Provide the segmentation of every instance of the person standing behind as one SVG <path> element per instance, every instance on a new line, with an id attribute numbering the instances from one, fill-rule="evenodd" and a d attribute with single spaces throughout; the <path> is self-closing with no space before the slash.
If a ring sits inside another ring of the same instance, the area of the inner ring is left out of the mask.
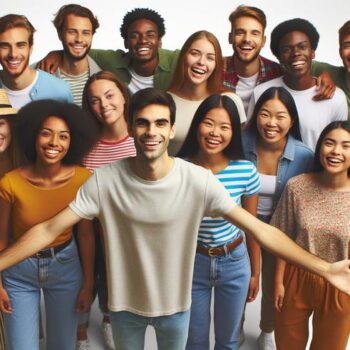
<path id="1" fill-rule="evenodd" d="M 258 218 L 268 224 L 278 202 L 280 196 L 288 179 L 301 173 L 308 172 L 312 170 L 313 152 L 301 142 L 298 113 L 293 98 L 287 90 L 282 87 L 271 87 L 262 94 L 256 104 L 252 118 L 243 134 L 242 142 L 245 158 L 253 162 L 257 168 L 261 179 L 261 188 L 259 192 L 258 211 Z M 273 339 L 274 322 L 273 291 L 273 286 L 275 267 L 275 257 L 264 249 L 261 249 L 262 263 L 262 292 L 260 322 L 261 333 L 258 338 L 258 350 L 275 350 L 275 345 Z"/>
<path id="2" fill-rule="evenodd" d="M 99 25 L 98 20 L 88 8 L 75 4 L 69 4 L 61 7 L 55 16 L 53 23 L 57 31 L 58 36 L 63 45 L 63 57 L 59 61 L 59 65 L 55 75 L 69 84 L 73 95 L 75 104 L 82 106 L 82 100 L 83 90 L 86 82 L 91 75 L 101 70 L 99 66 L 88 55 L 90 50 L 93 37 Z"/>
<path id="3" fill-rule="evenodd" d="M 6 92 L 14 108 L 18 109 L 30 102 L 35 100 L 46 99 L 53 99 L 65 102 L 72 102 L 73 98 L 68 84 L 65 82 L 45 72 L 31 68 L 29 65 L 30 56 L 33 49 L 33 36 L 35 29 L 25 16 L 14 14 L 8 14 L 0 18 L 0 60 L 3 70 L 0 71 L 0 85 Z"/>
<path id="4" fill-rule="evenodd" d="M 319 39 L 319 35 L 315 27 L 305 19 L 295 18 L 281 23 L 275 27 L 271 34 L 271 50 L 283 66 L 285 71 L 285 75 L 259 85 L 255 88 L 249 104 L 248 113 L 247 117 L 250 118 L 254 109 L 255 103 L 263 92 L 268 88 L 274 86 L 282 86 L 293 96 L 298 111 L 302 141 L 314 151 L 319 134 L 330 122 L 338 120 L 346 120 L 348 114 L 346 98 L 342 90 L 337 87 L 332 99 L 315 102 L 313 98 L 316 92 L 316 79 L 312 76 L 311 67 L 315 54 Z"/>
<path id="5" fill-rule="evenodd" d="M 321 71 L 325 71 L 329 73 L 337 86 L 342 89 L 345 94 L 347 99 L 348 109 L 348 118 L 350 121 L 350 19 L 339 29 L 339 53 L 343 63 L 343 66 L 338 67 L 328 64 L 329 63 L 318 62 L 314 60 L 312 66 L 312 73 L 315 75 L 319 74 Z"/>

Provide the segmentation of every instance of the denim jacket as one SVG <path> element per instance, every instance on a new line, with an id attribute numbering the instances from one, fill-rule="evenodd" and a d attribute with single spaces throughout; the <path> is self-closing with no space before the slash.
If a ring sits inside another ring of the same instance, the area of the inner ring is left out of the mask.
<path id="1" fill-rule="evenodd" d="M 273 200 L 273 211 L 274 211 L 281 195 L 287 182 L 290 178 L 303 173 L 312 172 L 314 155 L 313 151 L 304 144 L 296 139 L 292 136 L 288 135 L 287 143 L 282 156 L 279 161 L 277 172 L 277 178 L 276 189 Z M 253 163 L 257 168 L 257 162 L 258 162 L 256 150 L 256 135 L 249 131 L 245 131 L 242 136 L 242 144 L 245 158 Z"/>

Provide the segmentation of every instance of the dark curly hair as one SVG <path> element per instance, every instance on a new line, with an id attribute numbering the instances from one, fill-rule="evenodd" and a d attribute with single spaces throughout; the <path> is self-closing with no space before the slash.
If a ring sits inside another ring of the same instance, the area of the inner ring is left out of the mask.
<path id="1" fill-rule="evenodd" d="M 285 21 L 276 26 L 271 33 L 270 49 L 275 56 L 279 59 L 279 48 L 280 40 L 287 34 L 293 31 L 299 31 L 305 33 L 308 37 L 310 41 L 311 46 L 313 50 L 316 50 L 319 40 L 319 34 L 315 27 L 308 21 L 304 19 L 299 18 L 295 18 L 290 20 Z"/>
<path id="2" fill-rule="evenodd" d="M 32 163 L 36 161 L 37 154 L 36 151 L 36 140 L 41 127 L 44 121 L 49 117 L 54 116 L 60 118 L 66 122 L 69 128 L 71 140 L 68 152 L 62 160 L 63 164 L 80 164 L 82 158 L 91 148 L 95 144 L 97 137 L 98 127 L 94 118 L 75 104 L 69 103 L 65 103 L 48 99 L 44 100 L 34 101 L 26 105 L 19 110 L 18 114 L 16 131 L 18 143 L 28 162 Z"/>
<path id="3" fill-rule="evenodd" d="M 145 8 L 136 8 L 131 11 L 127 12 L 123 19 L 123 22 L 120 28 L 120 32 L 123 39 L 127 41 L 128 35 L 128 29 L 131 24 L 135 21 L 139 19 L 145 19 L 149 20 L 153 22 L 157 25 L 159 38 L 163 37 L 165 33 L 165 29 L 164 20 L 162 16 L 157 12 L 151 9 Z"/>

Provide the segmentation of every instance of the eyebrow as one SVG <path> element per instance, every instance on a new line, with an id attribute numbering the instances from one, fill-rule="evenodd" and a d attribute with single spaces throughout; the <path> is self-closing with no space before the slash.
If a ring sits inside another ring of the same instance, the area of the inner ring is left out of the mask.
<path id="1" fill-rule="evenodd" d="M 327 137 L 326 139 L 325 137 L 323 141 L 330 141 L 335 143 L 338 142 L 334 139 Z M 343 143 L 341 144 L 350 144 L 350 140 L 344 140 L 339 142 Z"/>
<path id="2" fill-rule="evenodd" d="M 149 123 L 151 123 L 148 119 L 141 116 L 142 117 L 136 117 L 135 122 L 137 121 L 141 121 Z M 161 117 L 155 120 L 153 121 L 156 122 L 168 122 L 170 121 L 166 118 Z"/>
<path id="3" fill-rule="evenodd" d="M 53 132 L 54 130 L 48 127 L 42 127 L 41 131 L 42 130 L 48 130 Z M 70 131 L 68 130 L 63 130 L 59 131 L 59 133 L 70 133 Z"/>

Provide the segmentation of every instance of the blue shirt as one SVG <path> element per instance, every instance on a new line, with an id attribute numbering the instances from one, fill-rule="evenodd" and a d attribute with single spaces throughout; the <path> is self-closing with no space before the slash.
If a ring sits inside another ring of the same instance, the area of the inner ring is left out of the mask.
<path id="1" fill-rule="evenodd" d="M 296 140 L 293 136 L 289 134 L 283 154 L 279 161 L 277 172 L 276 176 L 277 176 L 276 188 L 273 200 L 273 211 L 274 211 L 280 197 L 287 182 L 290 178 L 300 174 L 312 171 L 314 155 L 313 151 L 300 141 Z M 257 167 L 258 160 L 256 150 L 256 135 L 248 130 L 243 133 L 242 137 L 242 141 L 244 156 L 249 160 Z"/>
<path id="2" fill-rule="evenodd" d="M 255 166 L 250 161 L 244 160 L 238 160 L 236 161 L 230 161 L 227 167 L 223 170 L 215 175 L 223 184 L 234 200 L 239 205 L 241 205 L 241 196 L 251 196 L 257 194 L 260 188 L 260 180 Z M 198 244 L 204 246 L 211 247 L 215 247 L 223 245 L 233 240 L 238 236 L 240 229 L 222 218 L 218 218 L 204 217 L 200 225 L 198 237 Z"/>

